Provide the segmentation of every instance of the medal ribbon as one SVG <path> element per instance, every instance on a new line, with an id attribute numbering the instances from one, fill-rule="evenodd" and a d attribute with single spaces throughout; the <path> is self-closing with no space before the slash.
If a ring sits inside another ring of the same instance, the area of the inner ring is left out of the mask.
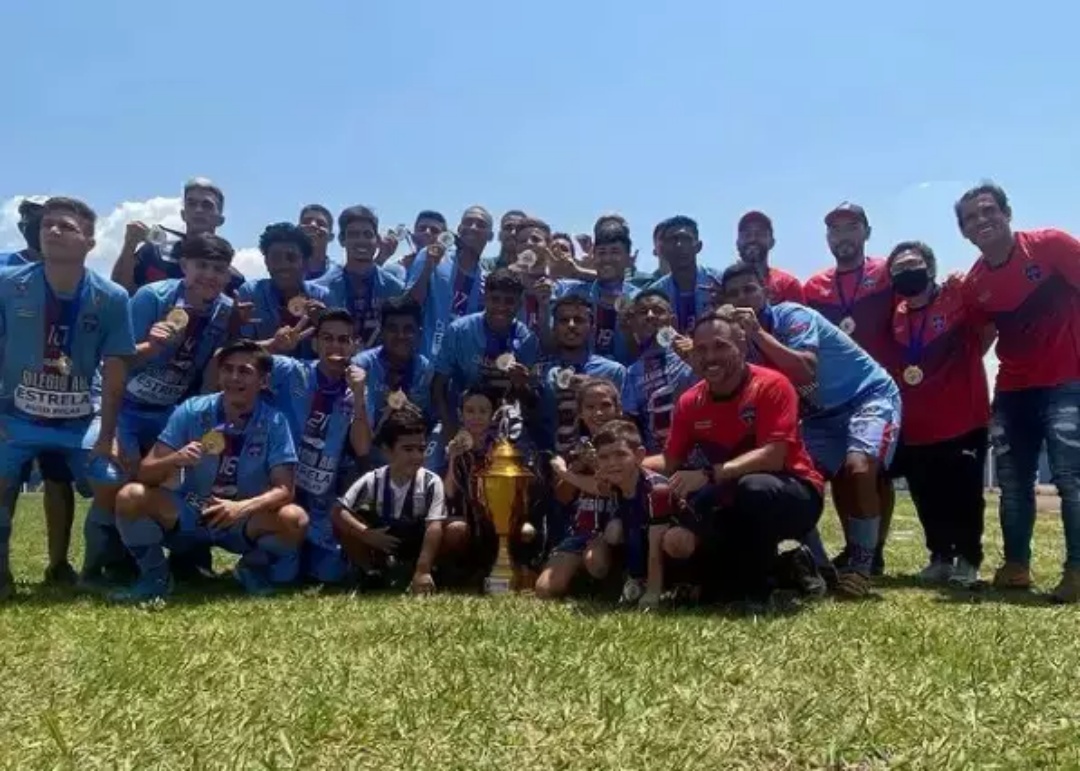
<path id="1" fill-rule="evenodd" d="M 566 389 L 561 388 L 553 379 L 554 390 L 556 405 L 556 435 L 555 439 L 556 451 L 560 454 L 565 454 L 575 446 L 579 434 L 578 428 L 577 401 L 576 393 L 572 388 Z M 561 369 L 571 368 L 575 374 L 580 374 L 581 368 L 573 363 L 565 365 L 561 363 L 556 368 Z"/>
<path id="2" fill-rule="evenodd" d="M 865 261 L 855 272 L 855 287 L 849 302 L 845 296 L 844 283 L 841 279 L 842 274 L 838 271 L 834 272 L 833 280 L 835 292 L 840 303 L 840 307 L 841 319 L 852 317 L 864 276 L 865 266 Z"/>
<path id="3" fill-rule="evenodd" d="M 314 444 L 325 440 L 330 424 L 328 417 L 332 412 L 337 401 L 344 393 L 346 384 L 343 379 L 332 383 L 319 372 L 315 366 L 316 389 L 312 396 L 301 442 L 313 446 L 312 440 L 316 440 Z M 320 414 L 322 418 L 313 427 L 312 418 Z"/>
<path id="4" fill-rule="evenodd" d="M 270 281 L 269 290 L 271 299 L 270 306 L 276 309 L 282 325 L 294 326 L 299 323 L 300 317 L 292 315 L 288 309 L 288 302 L 277 288 Z M 295 296 L 304 295 L 304 289 L 302 285 L 300 291 Z M 347 293 L 348 291 L 348 282 L 346 279 Z"/>
<path id="5" fill-rule="evenodd" d="M 50 364 L 64 357 L 70 358 L 76 324 L 78 319 L 85 282 L 85 271 L 71 299 L 62 299 L 56 295 L 43 274 L 46 299 L 46 309 L 44 327 L 43 366 L 56 374 L 61 374 L 55 365 Z"/>
<path id="6" fill-rule="evenodd" d="M 355 278 L 361 285 L 358 292 L 354 288 L 353 282 L 354 277 L 348 273 L 344 273 L 347 307 L 354 314 L 355 328 L 365 348 L 372 342 L 373 333 L 377 329 L 379 320 L 374 308 L 375 274 L 376 268 L 365 278 Z"/>
<path id="7" fill-rule="evenodd" d="M 475 274 L 468 274 L 458 267 L 455 260 L 451 284 L 452 291 L 450 312 L 452 317 L 457 318 L 467 314 L 469 303 L 476 279 Z"/>
<path id="8" fill-rule="evenodd" d="M 408 396 L 412 388 L 415 375 L 416 357 L 411 357 L 403 369 L 395 368 L 389 360 L 384 348 L 381 348 L 378 357 L 384 373 L 385 392 L 388 394 L 398 389 Z M 398 374 L 396 387 L 392 387 L 390 374 Z"/>
<path id="9" fill-rule="evenodd" d="M 676 302 L 677 332 L 684 333 L 690 329 L 695 321 L 697 295 L 695 290 L 690 292 L 678 292 Z"/>
<path id="10" fill-rule="evenodd" d="M 594 315 L 596 328 L 594 335 L 594 351 L 601 356 L 611 357 L 614 352 L 618 321 L 618 316 L 615 306 L 615 301 L 619 294 L 620 285 L 605 287 L 598 284 L 598 295 L 594 304 Z"/>
<path id="11" fill-rule="evenodd" d="M 912 321 L 912 309 L 908 308 L 907 320 L 908 332 L 908 342 L 906 347 L 907 359 L 908 364 L 912 366 L 916 366 L 920 364 L 924 347 L 925 333 L 927 321 L 929 314 L 929 306 L 921 309 L 922 314 L 917 333 L 914 332 Z"/>
<path id="12" fill-rule="evenodd" d="M 218 457 L 218 464 L 211 490 L 211 495 L 216 495 L 215 491 L 221 488 L 236 488 L 239 466 L 239 460 L 246 442 L 246 430 L 239 430 L 232 424 L 226 423 L 223 408 L 220 403 L 217 412 L 217 425 L 211 430 L 220 432 L 223 436 L 225 441 L 225 447 Z M 236 462 L 228 462 L 229 459 L 236 459 Z"/>
<path id="13" fill-rule="evenodd" d="M 539 319 L 539 301 L 537 297 L 530 293 L 526 293 L 524 299 L 524 306 L 526 325 L 529 329 L 535 331 L 538 325 Z"/>
<path id="14" fill-rule="evenodd" d="M 197 313 L 187 305 L 184 299 L 184 287 L 182 282 L 179 286 L 175 302 L 175 307 L 185 309 L 188 314 L 188 323 L 184 331 L 183 336 L 169 363 L 173 368 L 185 370 L 191 379 L 196 375 L 193 369 L 179 366 L 194 361 L 196 351 L 210 316 L 217 305 L 216 300 L 212 303 L 206 313 Z"/>

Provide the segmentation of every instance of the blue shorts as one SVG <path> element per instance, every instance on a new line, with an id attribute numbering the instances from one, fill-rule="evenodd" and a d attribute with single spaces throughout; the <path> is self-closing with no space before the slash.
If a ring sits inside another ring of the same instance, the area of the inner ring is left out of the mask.
<path id="1" fill-rule="evenodd" d="M 579 555 L 583 555 L 589 545 L 596 539 L 597 534 L 581 534 L 571 535 L 561 540 L 553 549 L 553 553 L 563 553 Z"/>
<path id="2" fill-rule="evenodd" d="M 21 479 L 24 466 L 43 453 L 54 454 L 54 462 L 62 459 L 70 471 L 73 478 L 80 482 L 80 491 L 86 494 L 86 482 L 96 482 L 106 484 L 120 484 L 124 479 L 118 467 L 103 458 L 89 459 L 89 450 L 93 445 L 97 433 L 93 423 L 85 430 L 56 427 L 30 421 L 14 415 L 0 416 L 0 426 L 5 437 L 0 443 L 0 479 L 13 485 Z"/>
<path id="3" fill-rule="evenodd" d="M 157 441 L 165 427 L 172 412 L 171 408 L 155 411 L 138 411 L 126 406 L 119 414 L 117 424 L 117 438 L 124 453 L 129 455 L 143 457 L 147 455 Z"/>
<path id="4" fill-rule="evenodd" d="M 899 392 L 895 387 L 887 390 L 876 390 L 836 411 L 804 419 L 801 427 L 805 445 L 816 464 L 831 478 L 839 472 L 849 453 L 860 453 L 875 459 L 884 470 L 891 464 L 898 441 L 901 416 L 901 404 Z"/>
<path id="5" fill-rule="evenodd" d="M 176 526 L 166 536 L 164 545 L 174 552 L 181 552 L 202 545 L 215 546 L 235 554 L 242 555 L 254 550 L 256 544 L 245 534 L 250 519 L 246 518 L 225 529 L 209 528 L 202 523 L 202 502 L 197 496 L 170 490 L 178 515 Z"/>

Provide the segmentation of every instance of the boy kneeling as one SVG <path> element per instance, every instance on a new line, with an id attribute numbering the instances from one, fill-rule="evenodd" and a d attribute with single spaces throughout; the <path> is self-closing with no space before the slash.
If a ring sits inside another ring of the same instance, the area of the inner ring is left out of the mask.
<path id="1" fill-rule="evenodd" d="M 467 551 L 469 530 L 464 520 L 447 521 L 443 483 L 438 475 L 422 467 L 428 437 L 423 415 L 408 407 L 390 412 L 376 433 L 375 440 L 388 460 L 388 464 L 365 474 L 350 487 L 334 508 L 332 515 L 334 531 L 349 561 L 370 577 L 381 575 L 384 570 L 394 575 L 401 568 L 412 567 L 410 590 L 415 593 L 431 593 L 435 588 L 433 573 L 438 560 Z"/>

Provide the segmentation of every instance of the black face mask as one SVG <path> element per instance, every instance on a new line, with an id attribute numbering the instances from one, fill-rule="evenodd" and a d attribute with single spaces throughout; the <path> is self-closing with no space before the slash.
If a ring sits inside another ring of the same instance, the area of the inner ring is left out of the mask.
<path id="1" fill-rule="evenodd" d="M 930 278 L 927 268 L 920 269 L 906 270 L 896 274 L 892 278 L 892 285 L 896 293 L 905 298 L 917 296 L 926 290 L 930 284 Z"/>

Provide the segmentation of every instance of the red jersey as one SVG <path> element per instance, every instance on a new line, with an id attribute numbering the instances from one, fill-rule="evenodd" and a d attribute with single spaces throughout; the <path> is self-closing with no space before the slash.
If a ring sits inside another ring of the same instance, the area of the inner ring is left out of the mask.
<path id="1" fill-rule="evenodd" d="M 854 270 L 840 272 L 834 266 L 814 275 L 804 284 L 805 304 L 819 312 L 834 324 L 840 326 L 845 319 L 853 320 L 856 328 L 848 334 L 877 362 L 888 368 L 895 364 L 901 355 L 892 339 L 892 316 L 894 305 L 894 297 L 885 259 L 866 257 L 862 266 Z"/>
<path id="2" fill-rule="evenodd" d="M 792 274 L 774 267 L 770 267 L 767 272 L 765 289 L 769 304 L 776 304 L 782 302 L 793 302 L 806 305 L 805 296 L 801 282 Z"/>
<path id="3" fill-rule="evenodd" d="M 957 281 L 942 287 L 928 306 L 913 310 L 902 300 L 893 315 L 893 335 L 902 352 L 902 359 L 891 371 L 901 390 L 903 414 L 901 434 L 904 442 L 915 445 L 930 444 L 958 437 L 988 424 L 990 415 L 989 394 L 982 350 L 982 326 L 964 302 L 964 290 Z M 907 378 L 904 371 L 909 367 L 917 367 L 921 377 Z"/>
<path id="4" fill-rule="evenodd" d="M 719 464 L 771 443 L 782 442 L 788 447 L 783 470 L 812 484 L 820 493 L 823 489 L 823 479 L 817 471 L 803 443 L 799 432 L 798 397 L 794 387 L 786 377 L 778 372 L 754 365 L 748 365 L 748 375 L 739 391 L 724 399 L 716 399 L 710 393 L 706 381 L 699 381 L 678 399 L 664 453 L 667 460 L 677 466 L 682 464 L 696 447 L 714 464 Z"/>
<path id="5" fill-rule="evenodd" d="M 1055 386 L 1080 379 L 1080 241 L 1059 229 L 1016 232 L 1014 249 L 1003 266 L 991 267 L 984 257 L 980 257 L 964 280 L 965 300 L 973 310 L 979 322 L 993 323 L 998 331 L 997 356 L 1000 362 L 996 386 L 1001 392 Z"/>

